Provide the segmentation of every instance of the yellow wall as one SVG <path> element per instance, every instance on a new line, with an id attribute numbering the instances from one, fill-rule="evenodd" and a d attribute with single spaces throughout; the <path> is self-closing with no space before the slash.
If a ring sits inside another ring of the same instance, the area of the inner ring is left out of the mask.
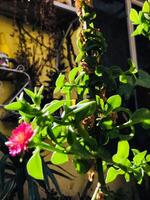
<path id="1" fill-rule="evenodd" d="M 13 21 L 5 17 L 1 16 L 0 17 L 0 35 L 1 33 L 0 42 L 0 52 L 5 52 L 3 53 L 9 54 L 9 57 L 14 57 L 15 53 L 17 51 L 18 41 L 16 37 L 15 39 L 11 37 L 11 35 L 13 32 Z"/>
<path id="2" fill-rule="evenodd" d="M 18 40 L 18 35 L 16 32 L 14 36 L 11 35 L 14 34 L 14 29 L 15 27 L 13 23 L 13 20 L 3 16 L 0 16 L 0 35 L 1 33 L 3 37 L 1 42 L 1 37 L 0 40 L 0 51 L 6 51 L 3 53 L 8 53 L 9 55 L 9 57 L 15 57 L 16 51 L 17 53 L 19 38 Z M 31 42 L 31 41 L 30 37 L 26 35 L 26 38 L 28 45 L 29 48 L 33 49 L 34 44 L 36 47 L 36 57 L 38 58 L 42 58 L 41 55 L 41 47 L 38 43 L 34 42 Z M 24 26 L 24 27 L 30 34 L 33 38 L 36 38 L 38 34 L 36 29 L 34 32 L 31 27 L 32 26 Z M 44 36 L 44 45 L 48 47 L 48 36 L 47 34 L 43 34 Z M 47 51 L 48 50 L 44 47 L 42 47 L 42 49 L 44 53 L 43 57 L 46 55 Z M 53 42 L 51 42 L 51 47 L 53 47 Z M 4 46 L 4 45 L 8 47 L 6 48 L 2 47 Z"/>
<path id="3" fill-rule="evenodd" d="M 0 52 L 6 53 L 11 58 L 15 58 L 18 47 L 19 42 L 18 33 L 17 34 L 16 32 L 14 36 L 14 27 L 13 20 L 3 16 L 0 16 Z M 0 104 L 4 104 L 8 99 L 10 99 L 15 92 L 15 87 L 11 82 L 7 81 L 1 81 L 0 79 Z M 35 56 L 36 60 L 40 60 L 41 61 L 43 57 L 47 55 L 47 49 L 44 47 L 41 48 L 41 46 L 35 42 L 31 42 L 31 40 L 29 36 L 26 36 L 27 44 L 28 42 L 28 47 L 32 49 L 30 50 L 33 51 L 34 46 L 36 49 L 36 54 Z M 32 30 L 30 26 L 24 26 L 24 27 L 32 36 L 34 38 L 38 35 L 36 30 L 34 31 Z M 4 109 L 0 108 L 0 120 L 2 120 L 7 114 L 7 113 Z M 46 68 L 50 66 L 48 62 L 48 65 L 43 68 L 43 73 L 41 77 L 40 76 L 40 80 L 45 80 L 46 78 L 45 74 Z M 47 47 L 48 45 L 48 35 L 44 34 L 44 43 Z M 3 122 L 0 121 L 0 131 L 3 131 L 4 129 Z M 44 54 L 42 55 L 41 56 L 41 52 L 42 50 Z M 53 45 L 53 41 L 52 44 L 50 45 Z"/>
<path id="4" fill-rule="evenodd" d="M 0 17 L 0 52 L 2 52 L 8 54 L 10 58 L 15 58 L 19 43 L 18 33 L 16 32 L 14 32 L 14 28 L 16 28 L 13 23 L 13 19 L 8 19 L 7 17 L 1 16 Z M 48 48 L 44 48 L 46 47 L 44 46 L 52 48 L 54 43 L 52 39 L 50 45 L 49 42 L 49 37 L 47 34 L 43 33 L 43 42 L 39 37 L 38 40 L 45 45 L 42 46 L 40 45 L 33 39 L 32 41 L 31 37 L 26 34 L 25 33 L 25 37 L 27 42 L 27 47 L 30 48 L 31 53 L 35 52 L 35 57 L 36 61 L 38 61 L 42 63 L 44 58 L 46 58 L 46 57 L 48 53 Z M 51 67 L 51 65 L 55 66 L 55 59 L 52 61 L 47 63 L 43 68 L 43 73 L 42 77 L 40 77 L 41 80 L 45 80 L 46 78 L 45 74 L 47 69 Z M 32 38 L 36 38 L 38 35 L 38 30 L 35 30 L 33 31 L 31 26 L 24 25 L 24 27 L 29 33 L 32 37 Z M 30 62 L 32 65 L 32 55 L 30 58 Z"/>

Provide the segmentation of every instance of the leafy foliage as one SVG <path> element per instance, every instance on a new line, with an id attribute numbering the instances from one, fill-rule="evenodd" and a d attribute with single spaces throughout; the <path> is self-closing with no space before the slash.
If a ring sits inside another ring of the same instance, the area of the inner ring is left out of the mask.
<path id="1" fill-rule="evenodd" d="M 0 149 L 1 154 L 0 163 L 0 199 L 15 199 L 17 195 L 19 200 L 25 199 L 24 198 L 23 188 L 27 182 L 28 190 L 28 198 L 32 200 L 35 199 L 41 199 L 40 192 L 42 190 L 44 190 L 46 199 L 58 199 L 60 195 L 62 197 L 63 197 L 56 179 L 54 175 L 58 175 L 63 177 L 67 179 L 71 179 L 74 178 L 70 175 L 66 173 L 60 167 L 61 171 L 57 171 L 57 169 L 52 169 L 50 168 L 51 164 L 50 162 L 45 162 L 42 156 L 42 160 L 37 154 L 37 151 L 35 152 L 36 156 L 34 159 L 38 159 L 34 162 L 33 159 L 31 162 L 32 156 L 30 159 L 31 153 L 31 151 L 30 151 L 24 155 L 24 159 L 22 161 L 22 158 L 18 157 L 11 157 L 8 152 L 8 148 L 5 145 L 6 140 L 7 142 L 7 138 L 2 134 L 0 134 L 0 141 L 1 151 Z M 38 180 L 36 180 L 44 177 L 42 177 L 41 177 L 38 169 L 38 162 L 37 162 L 39 158 L 40 158 L 40 162 L 39 164 L 42 164 L 43 171 L 41 175 L 45 177 L 44 178 L 44 181 Z M 50 178 L 54 185 L 56 189 L 56 193 L 50 186 L 48 180 Z M 33 166 L 34 168 L 34 173 L 32 170 L 32 174 L 33 178 L 29 175 L 30 174 L 30 170 Z M 27 172 L 26 167 L 26 165 L 29 172 L 29 174 Z M 36 164 L 36 166 L 33 165 Z"/>
<path id="2" fill-rule="evenodd" d="M 34 136 L 29 144 L 29 148 L 35 149 L 33 155 L 28 162 L 27 167 L 28 173 L 32 176 L 38 178 L 45 178 L 42 176 L 40 152 L 43 150 L 52 151 L 51 162 L 55 164 L 61 164 L 68 161 L 68 156 L 71 155 L 76 169 L 79 173 L 85 173 L 91 168 L 91 163 L 96 165 L 100 182 L 103 187 L 103 192 L 108 193 L 104 178 L 102 161 L 108 169 L 106 179 L 107 183 L 115 180 L 118 175 L 124 175 L 126 181 L 130 181 L 130 176 L 134 175 L 138 183 L 140 184 L 145 173 L 150 175 L 149 155 L 146 150 L 141 152 L 136 149 L 132 149 L 132 143 L 130 141 L 136 133 L 135 125 L 140 125 L 144 128 L 148 128 L 150 121 L 150 110 L 146 108 L 142 108 L 132 111 L 125 106 L 127 98 L 123 98 L 128 91 L 130 85 L 132 90 L 138 85 L 144 86 L 144 76 L 147 83 L 149 76 L 146 72 L 138 71 L 132 62 L 129 62 L 130 68 L 125 72 L 117 67 L 106 68 L 100 64 L 102 55 L 106 48 L 105 41 L 101 32 L 94 27 L 94 22 L 95 14 L 91 14 L 85 3 L 81 1 L 82 3 L 79 15 L 81 26 L 81 32 L 78 41 L 79 53 L 76 60 L 77 66 L 69 72 L 68 77 L 64 74 L 60 73 L 56 81 L 54 92 L 62 95 L 63 99 L 59 100 L 55 99 L 41 107 L 42 93 L 43 87 L 38 90 L 35 88 L 34 93 L 26 88 L 25 93 L 31 98 L 30 102 L 25 99 L 22 93 L 15 103 L 13 102 L 4 108 L 18 111 L 20 115 L 20 121 L 30 122 L 35 132 Z M 34 173 L 34 165 L 39 164 L 39 174 Z M 121 98 L 121 92 L 125 95 Z M 114 152 L 117 147 L 117 153 Z M 128 94 L 128 99 L 131 97 Z M 123 91 L 122 87 L 125 86 Z"/>
<path id="3" fill-rule="evenodd" d="M 139 35 L 141 34 L 145 36 L 149 39 L 150 39 L 150 1 L 148 0 L 144 2 L 142 10 L 138 13 L 135 9 L 131 9 L 130 16 L 131 21 L 137 26 L 135 30 L 132 35 L 134 36 Z"/>

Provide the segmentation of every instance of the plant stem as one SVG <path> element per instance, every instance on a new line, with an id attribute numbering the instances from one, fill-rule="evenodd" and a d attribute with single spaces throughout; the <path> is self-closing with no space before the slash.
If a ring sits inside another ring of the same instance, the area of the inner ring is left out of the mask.
<path id="1" fill-rule="evenodd" d="M 106 194 L 108 193 L 108 191 L 106 185 L 103 171 L 102 160 L 98 158 L 96 161 L 98 176 L 98 182 L 100 183 L 102 192 Z"/>
<path id="2" fill-rule="evenodd" d="M 60 153 L 64 153 L 64 151 L 54 147 L 54 146 L 51 145 L 44 142 L 39 142 L 41 143 L 35 145 L 38 145 L 40 149 L 47 150 L 51 152 L 55 152 L 55 151 Z"/>

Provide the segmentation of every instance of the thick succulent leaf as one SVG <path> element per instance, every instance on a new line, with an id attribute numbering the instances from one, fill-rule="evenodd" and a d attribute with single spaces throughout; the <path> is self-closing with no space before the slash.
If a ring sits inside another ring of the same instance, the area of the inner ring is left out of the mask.
<path id="1" fill-rule="evenodd" d="M 27 164 L 27 171 L 29 175 L 36 179 L 42 180 L 44 179 L 43 175 L 42 162 L 40 155 L 40 153 L 38 149 L 36 149 L 33 153 L 32 157 L 30 158 Z"/>

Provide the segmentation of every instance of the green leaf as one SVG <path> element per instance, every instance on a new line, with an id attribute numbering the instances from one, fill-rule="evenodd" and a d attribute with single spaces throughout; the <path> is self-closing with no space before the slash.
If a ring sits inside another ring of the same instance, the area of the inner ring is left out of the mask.
<path id="1" fill-rule="evenodd" d="M 69 93 L 70 89 L 70 87 L 68 87 L 64 86 L 61 90 L 61 93 L 66 95 L 67 94 Z"/>
<path id="2" fill-rule="evenodd" d="M 60 89 L 56 87 L 55 88 L 53 92 L 55 94 L 59 93 L 60 91 Z"/>
<path id="3" fill-rule="evenodd" d="M 144 13 L 144 18 L 145 16 L 146 20 L 150 20 L 150 14 L 146 13 Z M 142 24 L 147 26 L 146 30 L 148 33 L 149 26 L 148 22 L 146 25 L 146 23 Z M 144 28 L 145 28 L 145 27 L 144 26 Z"/>
<path id="4" fill-rule="evenodd" d="M 114 95 L 110 97 L 107 99 L 107 104 L 105 106 L 106 110 L 110 112 L 111 111 L 115 109 L 120 107 L 122 102 L 121 96 L 119 95 Z"/>
<path id="5" fill-rule="evenodd" d="M 150 110 L 145 108 L 142 108 L 138 109 L 132 114 L 131 119 L 133 123 L 133 124 L 140 123 L 144 122 L 146 120 L 150 120 Z"/>
<path id="6" fill-rule="evenodd" d="M 133 159 L 133 161 L 136 166 L 140 166 L 142 162 L 145 158 L 145 156 L 147 152 L 148 151 L 145 151 L 141 152 L 135 155 Z"/>
<path id="7" fill-rule="evenodd" d="M 112 157 L 112 158 L 115 163 L 121 164 L 121 165 L 126 167 L 127 168 L 131 167 L 131 163 L 129 159 L 120 157 L 116 154 Z"/>
<path id="8" fill-rule="evenodd" d="M 18 111 L 22 109 L 23 108 L 23 104 L 22 103 L 18 101 L 19 102 L 14 102 L 9 104 L 4 107 L 5 109 L 9 110 L 13 110 Z"/>
<path id="9" fill-rule="evenodd" d="M 64 118 L 65 119 L 70 116 L 75 116 L 76 120 L 79 121 L 80 121 L 85 118 L 91 115 L 95 112 L 96 108 L 96 102 L 94 101 L 90 101 L 85 103 L 80 103 L 80 102 L 74 106 L 71 106 L 69 110 L 68 108 L 68 112 L 65 113 Z"/>
<path id="10" fill-rule="evenodd" d="M 102 162 L 103 172 L 105 173 L 107 169 L 107 162 L 103 161 Z"/>
<path id="11" fill-rule="evenodd" d="M 130 20 L 135 24 L 139 24 L 139 17 L 138 13 L 135 9 L 131 9 L 130 14 Z"/>
<path id="12" fill-rule="evenodd" d="M 143 23 L 144 29 L 144 31 L 148 32 L 149 28 L 149 25 L 145 23 L 144 25 Z M 147 15 L 148 14 L 144 14 L 145 18 Z M 150 16 L 149 19 L 150 21 Z"/>
<path id="13" fill-rule="evenodd" d="M 64 75 L 60 73 L 56 81 L 56 88 L 61 89 L 63 87 L 65 79 L 65 75 Z"/>
<path id="14" fill-rule="evenodd" d="M 126 74 L 121 74 L 119 77 L 119 81 L 122 83 L 128 83 L 128 78 Z"/>
<path id="15" fill-rule="evenodd" d="M 150 155 L 149 153 L 146 157 L 146 161 L 149 162 L 150 162 Z"/>
<path id="16" fill-rule="evenodd" d="M 52 131 L 55 138 L 56 138 L 61 134 L 62 130 L 62 126 L 57 124 L 56 124 L 52 127 Z"/>
<path id="17" fill-rule="evenodd" d="M 130 73 L 135 74 L 138 72 L 137 68 L 131 59 L 129 59 L 128 62 L 130 66 L 129 71 Z"/>
<path id="18" fill-rule="evenodd" d="M 37 95 L 39 96 L 43 94 L 44 86 L 43 84 L 39 89 Z"/>
<path id="19" fill-rule="evenodd" d="M 80 52 L 76 58 L 75 62 L 78 63 L 84 58 L 85 54 L 85 52 L 84 51 L 80 51 Z"/>
<path id="20" fill-rule="evenodd" d="M 82 80 L 81 85 L 84 86 L 86 85 L 89 79 L 89 75 L 85 73 L 85 75 L 84 75 Z"/>
<path id="21" fill-rule="evenodd" d="M 132 164 L 131 163 L 129 159 L 122 159 L 121 161 L 120 159 L 120 164 L 121 164 L 127 168 L 130 168 Z"/>
<path id="22" fill-rule="evenodd" d="M 112 158 L 112 160 L 116 163 L 121 164 L 121 165 L 126 167 L 127 168 L 131 166 L 131 163 L 128 158 L 129 154 L 129 147 L 130 149 L 128 141 L 124 140 L 121 141 L 119 141 L 118 144 L 117 154 L 115 154 Z"/>
<path id="23" fill-rule="evenodd" d="M 48 106 L 48 104 L 43 108 L 43 112 L 44 112 L 48 111 L 50 115 L 51 114 L 54 113 L 54 112 L 62 107 L 66 101 L 64 100 L 53 100 Z"/>
<path id="24" fill-rule="evenodd" d="M 113 120 L 112 122 L 112 120 L 104 119 L 106 120 L 102 122 L 102 126 L 106 128 L 108 130 L 112 129 Z"/>
<path id="25" fill-rule="evenodd" d="M 150 119 L 146 119 L 148 120 L 144 120 L 142 123 L 142 127 L 145 129 L 149 129 L 150 127 Z"/>
<path id="26" fill-rule="evenodd" d="M 139 11 L 139 24 L 142 23 L 143 19 L 143 12 L 141 11 Z"/>
<path id="27" fill-rule="evenodd" d="M 78 104 L 83 104 L 91 101 L 88 99 L 84 99 L 82 100 L 77 104 L 80 105 Z"/>
<path id="28" fill-rule="evenodd" d="M 43 128 L 41 132 L 42 137 L 48 136 L 47 135 L 47 129 L 48 127 L 47 126 Z"/>
<path id="29" fill-rule="evenodd" d="M 150 165 L 146 164 L 145 165 L 143 168 L 145 172 L 149 177 L 150 175 Z"/>
<path id="30" fill-rule="evenodd" d="M 118 142 L 117 154 L 114 154 L 119 158 L 128 158 L 129 154 L 129 147 L 130 149 L 128 141 L 124 140 Z"/>
<path id="31" fill-rule="evenodd" d="M 81 71 L 75 80 L 75 83 L 78 85 L 85 75 L 85 74 L 84 70 L 82 73 Z"/>
<path id="32" fill-rule="evenodd" d="M 139 153 L 141 152 L 137 149 L 131 149 L 133 153 L 134 156 L 138 154 Z"/>
<path id="33" fill-rule="evenodd" d="M 80 37 L 77 41 L 77 45 L 80 50 L 83 51 L 83 47 L 84 47 L 80 40 Z"/>
<path id="34" fill-rule="evenodd" d="M 143 24 L 139 24 L 141 25 L 138 25 L 134 32 L 133 31 L 132 36 L 140 35 L 142 32 L 144 28 Z"/>
<path id="35" fill-rule="evenodd" d="M 114 181 L 120 173 L 118 169 L 117 171 L 114 167 L 110 167 L 107 172 L 106 181 L 106 183 L 109 183 Z"/>
<path id="36" fill-rule="evenodd" d="M 101 108 L 102 112 L 104 109 L 104 100 L 97 95 L 96 96 L 96 101 L 97 105 Z"/>
<path id="37" fill-rule="evenodd" d="M 72 83 L 73 83 L 77 74 L 79 70 L 77 67 L 73 68 L 69 73 L 69 82 Z"/>
<path id="38" fill-rule="evenodd" d="M 56 165 L 63 164 L 67 162 L 68 162 L 68 156 L 69 155 L 58 152 L 53 152 L 52 156 L 51 157 L 51 162 Z"/>
<path id="39" fill-rule="evenodd" d="M 33 153 L 32 157 L 30 158 L 27 164 L 27 171 L 29 175 L 36 179 L 42 180 L 44 179 L 43 175 L 42 162 L 40 155 L 39 149 L 37 147 Z"/>
<path id="40" fill-rule="evenodd" d="M 36 116 L 33 114 L 28 114 L 24 112 L 20 111 L 19 112 L 20 116 L 21 114 L 21 119 L 24 121 L 28 122 Z"/>
<path id="41" fill-rule="evenodd" d="M 139 76 L 136 82 L 136 85 L 147 88 L 150 88 L 150 75 L 146 72 L 143 70 L 139 70 L 138 75 L 139 73 Z"/>
<path id="42" fill-rule="evenodd" d="M 36 95 L 35 93 L 30 90 L 26 88 L 24 90 L 27 95 L 32 99 L 34 99 Z"/>
<path id="43" fill-rule="evenodd" d="M 129 173 L 125 173 L 125 178 L 126 182 L 129 182 L 130 181 L 130 177 Z"/>
<path id="44" fill-rule="evenodd" d="M 144 174 L 144 170 L 140 167 L 139 167 L 134 170 L 136 170 L 136 174 L 135 172 L 134 175 L 136 179 L 138 182 L 138 184 L 141 184 L 143 179 Z"/>
<path id="45" fill-rule="evenodd" d="M 145 1 L 142 8 L 142 12 L 150 13 L 150 3 L 147 1 Z"/>
<path id="46" fill-rule="evenodd" d="M 86 117 L 87 117 L 91 115 L 95 112 L 96 108 L 96 103 L 95 101 L 91 101 L 86 103 L 81 104 L 77 104 L 74 110 L 73 109 L 73 113 L 76 115 L 76 119 L 79 121 L 85 118 Z"/>
<path id="47" fill-rule="evenodd" d="M 100 66 L 98 66 L 95 71 L 95 74 L 99 77 L 103 76 L 102 75 L 102 70 Z"/>

